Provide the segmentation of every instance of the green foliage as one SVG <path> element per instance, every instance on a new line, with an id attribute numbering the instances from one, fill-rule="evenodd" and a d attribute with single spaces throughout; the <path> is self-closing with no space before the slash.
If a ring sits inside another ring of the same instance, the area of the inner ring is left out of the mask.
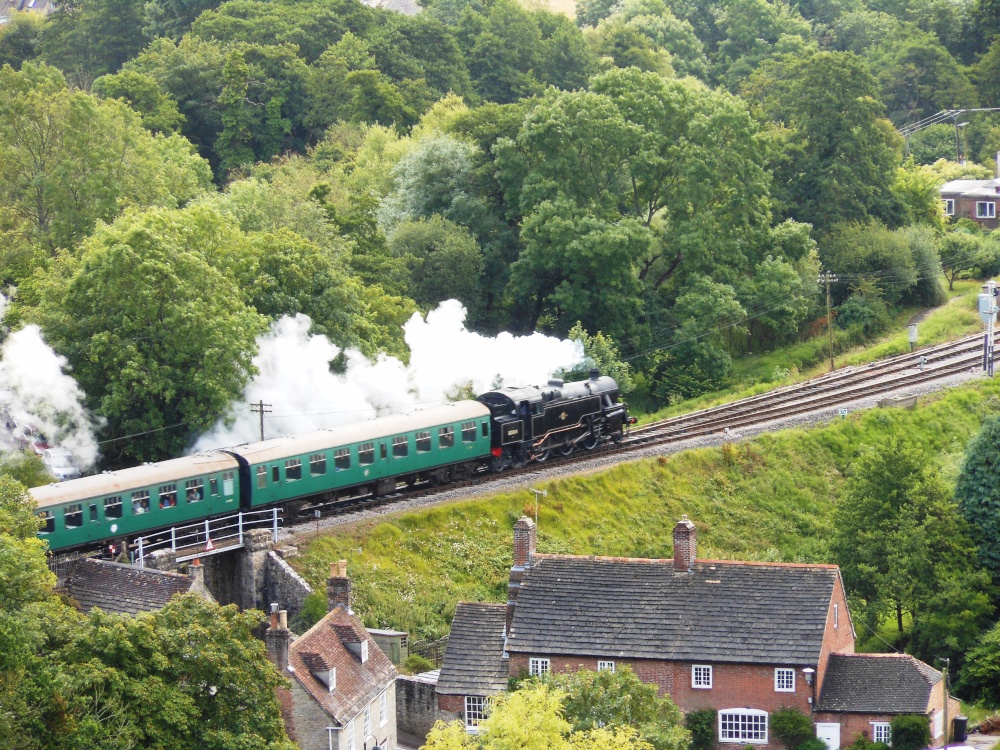
<path id="1" fill-rule="evenodd" d="M 117 74 L 103 76 L 94 81 L 93 92 L 103 98 L 122 99 L 139 114 L 145 127 L 151 131 L 169 134 L 178 130 L 184 119 L 178 110 L 175 102 L 161 91 L 156 81 L 150 76 L 132 71 L 123 71 Z"/>
<path id="2" fill-rule="evenodd" d="M 922 750 L 930 744 L 931 738 L 928 718 L 923 715 L 898 715 L 891 722 L 892 749 L 897 750 Z"/>
<path id="3" fill-rule="evenodd" d="M 28 488 L 39 486 L 51 483 L 52 478 L 41 457 L 29 451 L 11 451 L 0 454 L 0 473 L 8 476 Z"/>
<path id="4" fill-rule="evenodd" d="M 599 370 L 601 375 L 606 375 L 615 379 L 622 393 L 629 393 L 633 387 L 631 369 L 628 363 L 621 360 L 617 347 L 612 339 L 599 331 L 591 337 L 579 322 L 569 331 L 568 338 L 582 343 L 585 359 L 583 363 L 572 371 L 563 373 L 562 377 L 568 380 L 589 378 L 589 369 L 594 368 Z"/>
<path id="5" fill-rule="evenodd" d="M 781 708 L 771 714 L 769 725 L 774 734 L 782 743 L 787 750 L 800 750 L 804 743 L 810 739 L 815 738 L 815 732 L 812 719 L 796 709 L 790 708 Z"/>
<path id="6" fill-rule="evenodd" d="M 691 734 L 691 750 L 712 750 L 715 746 L 715 739 L 717 719 L 717 712 L 713 709 L 698 709 L 686 713 L 684 718 L 685 726 Z"/>
<path id="7" fill-rule="evenodd" d="M 328 611 L 328 601 L 324 591 L 314 591 L 305 597 L 301 609 L 288 625 L 293 632 L 300 634 L 304 633 L 326 615 Z"/>
<path id="8" fill-rule="evenodd" d="M 404 674 L 417 674 L 435 669 L 434 663 L 419 654 L 410 654 L 399 666 L 400 672 Z"/>
<path id="9" fill-rule="evenodd" d="M 979 556 L 984 566 L 989 570 L 995 581 L 1000 581 L 1000 477 L 998 473 L 997 451 L 1000 444 L 1000 417 L 989 417 L 984 423 L 979 433 L 967 448 L 965 459 L 956 485 L 955 494 L 974 539 L 978 545 Z"/>
<path id="10" fill-rule="evenodd" d="M 251 360 L 256 351 L 255 336 L 263 330 L 263 318 L 242 303 L 238 286 L 207 261 L 214 242 L 227 243 L 227 233 L 217 237 L 210 226 L 198 227 L 199 213 L 176 215 L 158 210 L 140 215 L 127 215 L 113 225 L 105 226 L 84 243 L 79 254 L 61 253 L 48 271 L 32 280 L 37 303 L 28 316 L 41 324 L 47 341 L 69 360 L 93 410 L 108 420 L 102 435 L 111 438 L 139 435 L 110 445 L 111 461 L 161 459 L 179 454 L 191 436 L 206 430 L 239 394 L 254 372 Z"/>
<path id="11" fill-rule="evenodd" d="M 628 666 L 619 670 L 594 672 L 589 670 L 561 673 L 551 673 L 545 676 L 544 684 L 566 694 L 563 702 L 564 716 L 575 732 L 590 731 L 600 727 L 631 727 L 657 750 L 687 750 L 691 737 L 683 726 L 682 714 L 669 696 L 658 698 L 656 685 L 643 683 Z"/>
<path id="12" fill-rule="evenodd" d="M 124 64 L 141 52 L 148 40 L 143 32 L 144 21 L 142 0 L 89 0 L 83 3 L 59 4 L 43 28 L 39 46 L 42 59 L 71 76 L 77 86 L 85 87 L 97 77 L 117 72 Z"/>
<path id="13" fill-rule="evenodd" d="M 46 544 L 36 536 L 40 523 L 35 513 L 35 505 L 25 487 L 4 471 L 0 476 L 0 611 L 8 616 L 32 602 L 43 600 L 55 582 L 55 577 L 48 569 L 45 554 Z"/>
<path id="14" fill-rule="evenodd" d="M 33 59 L 36 55 L 44 24 L 44 18 L 38 13 L 30 11 L 11 11 L 9 15 L 8 21 L 0 27 L 0 69 L 5 65 L 9 65 L 15 70 L 19 70 L 23 62 Z"/>
<path id="15" fill-rule="evenodd" d="M 983 634 L 977 644 L 966 654 L 966 661 L 960 675 L 960 690 L 989 707 L 1000 708 L 1000 622 Z"/>
<path id="16" fill-rule="evenodd" d="M 813 736 L 800 744 L 798 750 L 823 750 L 826 746 L 825 742 L 817 737 Z M 872 748 L 869 750 L 887 750 L 887 746 L 881 743 L 877 743 L 877 747 Z M 864 739 L 863 735 L 858 739 Z M 862 750 L 864 749 L 858 748 L 858 750 Z"/>
<path id="17" fill-rule="evenodd" d="M 835 273 L 868 278 L 879 289 L 882 297 L 889 305 L 898 304 L 921 277 L 921 269 L 918 269 L 908 239 L 903 233 L 891 230 L 877 222 L 861 224 L 850 224 L 837 226 L 825 239 L 821 246 L 820 254 L 824 267 Z M 844 295 L 843 286 L 834 286 L 834 296 Z"/>
<path id="18" fill-rule="evenodd" d="M 851 295 L 847 300 L 837 307 L 836 324 L 843 329 L 847 329 L 857 326 L 865 336 L 873 336 L 886 330 L 890 323 L 890 317 L 886 306 L 878 294 L 870 291 L 866 294 L 856 293 Z"/>

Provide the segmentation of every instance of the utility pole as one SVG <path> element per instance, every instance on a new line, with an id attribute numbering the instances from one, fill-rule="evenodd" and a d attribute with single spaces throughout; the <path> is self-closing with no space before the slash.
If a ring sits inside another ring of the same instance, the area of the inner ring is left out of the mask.
<path id="1" fill-rule="evenodd" d="M 259 403 L 251 404 L 249 409 L 253 413 L 259 413 L 260 417 L 260 440 L 263 442 L 265 438 L 264 435 L 264 417 L 265 413 L 271 413 L 271 404 L 266 404 L 261 400 Z"/>
<path id="2" fill-rule="evenodd" d="M 837 276 L 830 271 L 821 272 L 817 283 L 826 285 L 826 300 L 828 327 L 828 336 L 830 363 L 830 367 L 831 371 L 835 370 L 834 351 L 832 329 L 831 288 L 831 283 L 838 281 Z"/>
<path id="3" fill-rule="evenodd" d="M 987 373 L 988 377 L 992 377 L 994 373 L 993 357 L 994 343 L 994 329 L 997 317 L 998 309 L 996 304 L 997 286 L 995 281 L 989 280 L 982 288 L 982 292 L 978 297 L 980 318 L 985 327 L 983 355 L 983 370 Z"/>

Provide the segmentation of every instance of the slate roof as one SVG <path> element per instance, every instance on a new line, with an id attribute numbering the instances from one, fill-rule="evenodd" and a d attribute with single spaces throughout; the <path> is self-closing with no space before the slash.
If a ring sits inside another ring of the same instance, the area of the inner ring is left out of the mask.
<path id="1" fill-rule="evenodd" d="M 503 659 L 504 633 L 506 622 L 506 605 L 458 602 L 437 686 L 437 693 L 459 695 L 494 695 L 506 689 L 508 680 L 508 663 Z"/>
<path id="2" fill-rule="evenodd" d="M 392 684 L 397 674 L 395 667 L 364 629 L 360 621 L 343 607 L 336 607 L 305 633 L 292 642 L 289 648 L 289 667 L 294 677 L 331 717 L 335 725 L 343 726 L 354 717 L 380 693 Z M 338 632 L 350 638 L 364 639 L 368 641 L 368 657 L 364 664 L 347 649 Z M 336 669 L 336 688 L 332 691 L 309 671 L 310 666 L 321 671 Z"/>
<path id="3" fill-rule="evenodd" d="M 672 560 L 644 560 L 536 554 L 523 577 L 507 645 L 508 652 L 721 662 L 808 665 L 818 663 L 830 601 L 840 572 L 836 566 L 704 561 L 695 562 L 691 573 L 675 573 Z"/>
<path id="4" fill-rule="evenodd" d="M 942 678 L 942 674 L 925 663 L 909 655 L 895 654 L 857 654 L 843 655 L 833 654 L 830 658 L 817 707 L 819 711 L 883 714 L 927 714 L 931 690 Z"/>
<path id="5" fill-rule="evenodd" d="M 191 591 L 194 582 L 190 577 L 173 573 L 141 568 L 84 557 L 76 563 L 72 573 L 66 581 L 67 593 L 78 602 L 83 612 L 97 607 L 109 613 L 133 615 L 142 612 L 161 610 L 174 595 Z"/>
<path id="6" fill-rule="evenodd" d="M 998 180 L 987 179 L 985 180 L 955 180 L 945 183 L 940 189 L 941 194 L 959 194 L 986 189 L 992 190 L 995 195 Z"/>

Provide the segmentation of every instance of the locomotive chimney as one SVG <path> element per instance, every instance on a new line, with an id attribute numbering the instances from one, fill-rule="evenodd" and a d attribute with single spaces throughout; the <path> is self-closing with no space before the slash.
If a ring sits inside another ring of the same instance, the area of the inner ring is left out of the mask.
<path id="1" fill-rule="evenodd" d="M 599 379 L 600 375 L 598 368 L 592 368 L 589 372 L 589 378 L 591 381 L 595 381 Z"/>
<path id="2" fill-rule="evenodd" d="M 696 556 L 696 527 L 684 514 L 673 530 L 673 560 L 675 573 L 686 573 L 691 572 Z"/>

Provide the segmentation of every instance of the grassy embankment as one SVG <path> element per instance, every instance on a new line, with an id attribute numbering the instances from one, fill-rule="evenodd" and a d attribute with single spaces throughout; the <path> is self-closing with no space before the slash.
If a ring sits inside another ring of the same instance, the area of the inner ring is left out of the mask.
<path id="1" fill-rule="evenodd" d="M 549 492 L 539 508 L 539 551 L 666 558 L 672 555 L 670 529 L 683 512 L 699 523 L 699 557 L 760 560 L 827 562 L 832 509 L 842 490 L 845 473 L 858 452 L 889 434 L 907 438 L 928 451 L 929 457 L 953 479 L 967 441 L 978 430 L 983 414 L 1000 412 L 1000 382 L 981 382 L 923 399 L 918 409 L 857 412 L 844 420 L 809 430 L 789 430 L 718 449 L 693 450 L 671 456 L 628 463 L 606 471 L 535 485 Z M 302 545 L 304 555 L 291 561 L 313 585 L 322 587 L 331 561 L 346 557 L 355 588 L 356 608 L 370 627 L 393 627 L 411 632 L 416 639 L 446 634 L 457 600 L 504 602 L 511 555 L 511 528 L 516 518 L 532 511 L 532 494 L 526 490 L 430 508 L 337 529 Z"/>
<path id="2" fill-rule="evenodd" d="M 828 338 L 822 335 L 763 354 L 746 356 L 733 360 L 733 385 L 723 390 L 678 403 L 652 414 L 639 416 L 642 423 L 729 402 L 813 377 L 828 370 Z M 947 303 L 931 311 L 919 324 L 919 346 L 929 346 L 978 332 L 980 328 L 975 298 L 981 287 L 980 281 L 957 281 Z M 834 329 L 837 367 L 864 363 L 909 351 L 907 324 L 918 308 L 906 308 L 895 317 L 889 332 L 875 341 L 856 346 L 849 345 L 847 331 Z"/>

